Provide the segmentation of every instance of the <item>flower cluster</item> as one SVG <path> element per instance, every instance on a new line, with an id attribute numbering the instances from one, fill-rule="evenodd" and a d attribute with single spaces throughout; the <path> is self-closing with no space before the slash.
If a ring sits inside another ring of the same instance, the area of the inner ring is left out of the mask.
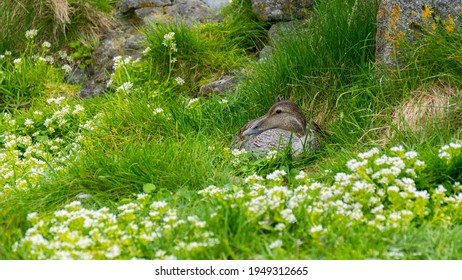
<path id="1" fill-rule="evenodd" d="M 307 177 L 306 173 L 302 171 L 291 181 L 296 183 L 287 184 L 285 170 L 277 170 L 265 176 L 251 175 L 244 179 L 245 185 L 222 189 L 212 185 L 198 193 L 221 206 L 217 210 L 230 208 L 246 213 L 248 219 L 266 230 L 281 232 L 294 224 L 298 224 L 297 229 L 314 238 L 343 227 L 360 226 L 379 231 L 398 230 L 406 227 L 413 222 L 421 222 L 425 219 L 434 217 L 443 220 L 440 215 L 447 216 L 449 220 L 459 219 L 462 212 L 462 189 L 459 181 L 450 186 L 439 186 L 429 190 L 427 186 L 419 186 L 416 180 L 427 167 L 415 151 L 407 151 L 401 146 L 397 146 L 384 153 L 375 148 L 360 154 L 354 159 L 347 162 L 348 173 L 337 173 L 332 183 L 328 184 L 315 181 Z M 447 152 L 453 155 L 460 152 L 460 145 L 454 143 L 442 148 L 440 152 Z M 243 154 L 236 150 L 236 154 Z"/>
<path id="2" fill-rule="evenodd" d="M 460 156 L 462 152 L 462 142 L 460 141 L 456 141 L 455 143 L 453 142 L 447 145 L 445 145 L 439 149 L 439 153 L 438 156 L 442 159 L 448 164 L 454 159 Z"/>
<path id="3" fill-rule="evenodd" d="M 120 56 L 113 57 L 113 64 L 114 72 L 110 76 L 110 78 L 107 83 L 107 87 L 111 87 L 116 90 L 117 93 L 121 93 L 126 94 L 130 93 L 133 89 L 134 84 L 134 80 L 132 74 L 137 72 L 141 66 L 141 60 L 139 59 L 133 60 L 131 56 L 124 57 Z"/>
<path id="4" fill-rule="evenodd" d="M 96 210 L 90 210 L 83 207 L 79 201 L 75 201 L 67 205 L 62 209 L 57 211 L 50 217 L 40 219 L 36 213 L 29 214 L 28 219 L 32 223 L 32 227 L 28 229 L 24 238 L 14 245 L 14 249 L 22 254 L 26 259 L 124 259 L 143 258 L 147 256 L 158 259 L 173 259 L 190 256 L 214 246 L 219 243 L 207 229 L 207 224 L 196 216 L 192 215 L 182 218 L 178 217 L 177 211 L 173 209 L 164 201 L 150 201 L 149 196 L 141 193 L 136 200 L 118 207 L 118 214 L 112 214 L 107 207 Z"/>
<path id="5" fill-rule="evenodd" d="M 37 36 L 37 30 L 30 30 L 26 32 L 27 41 L 25 50 L 17 56 L 13 55 L 9 50 L 4 55 L 0 55 L 0 87 L 3 88 L 2 93 L 2 102 L 0 106 L 1 111 L 20 108 L 29 104 L 30 99 L 35 98 L 44 94 L 46 88 L 45 84 L 52 84 L 56 81 L 62 81 L 63 75 L 71 71 L 72 67 L 68 64 L 73 62 L 62 57 L 55 57 L 49 53 L 52 44 L 45 40 L 41 45 L 36 43 L 34 38 Z M 27 73 L 27 79 L 24 77 Z"/>
<path id="6" fill-rule="evenodd" d="M 191 108 L 190 109 L 197 107 L 199 104 L 199 98 L 193 98 L 188 100 L 187 108 Z"/>
<path id="7" fill-rule="evenodd" d="M 32 40 L 37 36 L 38 32 L 38 30 L 34 29 L 26 31 L 25 36 L 27 39 Z"/>
<path id="8" fill-rule="evenodd" d="M 66 168 L 69 162 L 77 157 L 80 153 L 81 145 L 84 140 L 83 132 L 94 130 L 96 126 L 97 118 L 92 119 L 87 117 L 84 107 L 80 105 L 70 105 L 64 97 L 48 98 L 48 105 L 45 111 L 35 111 L 28 113 L 22 121 L 14 119 L 11 114 L 5 113 L 0 120 L 0 126 L 4 130 L 3 139 L 0 143 L 0 187 L 0 193 L 4 195 L 11 189 L 27 190 L 32 187 L 38 187 L 41 181 L 50 170 L 58 171 Z"/>
<path id="9" fill-rule="evenodd" d="M 178 51 L 175 40 L 175 34 L 174 32 L 170 32 L 164 35 L 164 39 L 162 43 L 162 45 L 163 45 L 168 48 L 170 52 L 178 52 Z"/>
<path id="10" fill-rule="evenodd" d="M 120 56 L 117 56 L 113 58 L 113 65 L 114 71 L 116 71 L 122 67 L 128 67 L 136 65 L 139 61 L 137 58 L 137 60 L 133 60 L 131 56 L 124 57 Z"/>

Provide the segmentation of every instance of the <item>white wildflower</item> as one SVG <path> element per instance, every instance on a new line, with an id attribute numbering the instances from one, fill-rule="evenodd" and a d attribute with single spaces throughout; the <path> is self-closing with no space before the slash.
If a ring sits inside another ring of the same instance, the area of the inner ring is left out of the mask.
<path id="1" fill-rule="evenodd" d="M 164 35 L 164 41 L 165 39 L 164 43 L 166 41 L 170 41 L 174 39 L 175 34 L 174 32 L 170 32 Z"/>
<path id="2" fill-rule="evenodd" d="M 442 186 L 444 185 L 438 185 L 438 187 L 435 191 L 436 194 L 442 194 L 446 192 L 447 190 Z"/>
<path id="3" fill-rule="evenodd" d="M 45 41 L 42 43 L 42 47 L 46 49 L 52 48 L 51 47 L 51 43 L 47 41 Z"/>
<path id="4" fill-rule="evenodd" d="M 79 104 L 77 104 L 74 109 L 72 113 L 72 115 L 77 115 L 84 111 L 85 109 L 84 107 Z"/>
<path id="5" fill-rule="evenodd" d="M 417 198 L 419 197 L 425 200 L 425 199 L 429 199 L 430 196 L 429 195 L 427 191 L 425 190 L 421 191 L 418 191 L 414 192 L 414 196 Z"/>
<path id="6" fill-rule="evenodd" d="M 271 161 L 275 159 L 276 159 L 278 152 L 277 150 L 272 150 L 268 151 L 268 152 L 265 158 L 269 161 Z"/>
<path id="7" fill-rule="evenodd" d="M 417 152 L 413 151 L 408 151 L 410 152 L 406 152 L 404 155 L 404 158 L 408 160 L 410 160 L 416 158 L 418 156 Z"/>
<path id="8" fill-rule="evenodd" d="M 20 67 L 22 63 L 22 59 L 20 58 L 16 58 L 13 62 L 15 67 Z"/>
<path id="9" fill-rule="evenodd" d="M 255 173 L 254 174 L 249 176 L 244 179 L 245 184 L 246 183 L 258 181 L 263 181 L 264 179 L 264 178 L 260 176 Z"/>
<path id="10" fill-rule="evenodd" d="M 359 153 L 358 156 L 359 157 L 362 159 L 368 159 L 374 156 L 374 155 L 379 153 L 379 149 L 374 147 L 375 148 L 373 148 L 367 152 L 363 153 Z"/>
<path id="11" fill-rule="evenodd" d="M 185 81 L 184 79 L 180 77 L 177 77 L 174 79 L 178 85 L 182 85 L 186 82 Z"/>
<path id="12" fill-rule="evenodd" d="M 194 108 L 199 103 L 199 99 L 197 98 L 192 98 L 194 99 L 190 99 L 188 102 L 187 107 L 190 108 Z"/>
<path id="13" fill-rule="evenodd" d="M 72 72 L 72 67 L 70 65 L 66 64 L 65 64 L 60 68 L 65 71 L 66 74 L 68 74 Z"/>
<path id="14" fill-rule="evenodd" d="M 353 159 L 347 162 L 347 168 L 354 172 L 355 170 L 356 172 L 359 168 L 364 166 L 368 164 L 367 160 L 364 160 L 360 162 L 355 159 Z"/>
<path id="15" fill-rule="evenodd" d="M 149 46 L 147 47 L 143 50 L 142 54 L 146 56 L 151 50 L 151 49 Z"/>
<path id="16" fill-rule="evenodd" d="M 109 248 L 108 247 L 108 251 L 104 253 L 105 257 L 111 259 L 115 258 L 119 256 L 121 252 L 119 247 L 118 245 L 114 245 Z"/>
<path id="17" fill-rule="evenodd" d="M 133 83 L 130 82 L 126 82 L 121 85 L 121 86 L 116 89 L 116 92 L 122 92 L 122 91 L 126 93 L 129 93 L 132 87 L 133 87 Z"/>
<path id="18" fill-rule="evenodd" d="M 279 240 L 276 240 L 269 245 L 270 250 L 271 249 L 280 248 L 283 244 L 283 242 L 282 241 L 278 239 Z"/>
<path id="19" fill-rule="evenodd" d="M 25 126 L 29 128 L 33 127 L 34 123 L 34 121 L 30 119 L 26 119 L 24 123 Z"/>
<path id="20" fill-rule="evenodd" d="M 275 230 L 279 231 L 283 231 L 286 227 L 287 226 L 283 223 L 279 223 L 275 226 Z"/>
<path id="21" fill-rule="evenodd" d="M 397 145 L 399 146 L 392 147 L 390 150 L 393 152 L 403 152 L 405 151 L 402 145 Z"/>
<path id="22" fill-rule="evenodd" d="M 267 180 L 280 181 L 283 177 L 287 175 L 287 173 L 283 170 L 275 170 L 275 171 L 267 175 L 266 178 Z"/>
<path id="23" fill-rule="evenodd" d="M 298 221 L 297 220 L 295 216 L 292 211 L 292 209 L 284 209 L 280 212 L 283 219 L 290 223 L 294 223 Z"/>
<path id="24" fill-rule="evenodd" d="M 26 31 L 25 37 L 28 39 L 32 39 L 36 37 L 38 33 L 38 30 L 34 29 Z"/>
<path id="25" fill-rule="evenodd" d="M 153 115 L 161 114 L 165 111 L 161 108 L 154 108 L 153 111 Z"/>
<path id="26" fill-rule="evenodd" d="M 321 232 L 325 230 L 324 229 L 322 225 L 317 225 L 319 226 L 314 226 L 310 228 L 310 232 L 313 233 Z"/>

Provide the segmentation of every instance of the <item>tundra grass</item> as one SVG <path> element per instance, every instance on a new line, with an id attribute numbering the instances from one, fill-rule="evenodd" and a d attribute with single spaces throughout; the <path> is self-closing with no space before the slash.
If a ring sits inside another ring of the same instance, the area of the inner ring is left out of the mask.
<path id="1" fill-rule="evenodd" d="M 36 29 L 41 29 L 40 39 L 50 41 L 55 49 L 63 44 L 67 40 L 75 40 L 82 37 L 89 41 L 97 39 L 101 32 L 110 28 L 110 17 L 108 13 L 114 6 L 115 1 L 111 0 L 76 0 L 66 1 L 60 0 L 42 1 L 25 1 L 5 0 L 0 3 L 0 53 L 9 50 L 18 50 L 25 46 L 26 40 L 17 34 L 24 34 L 27 30 Z"/>
<path id="2" fill-rule="evenodd" d="M 147 44 L 162 51 L 154 53 L 148 50 L 139 62 L 123 56 L 115 59 L 115 72 L 111 77 L 111 92 L 86 100 L 46 89 L 27 109 L 15 110 L 0 117 L 0 128 L 5 132 L 0 138 L 2 171 L 0 197 L 0 258 L 5 259 L 414 259 L 460 259 L 461 215 L 462 148 L 460 129 L 453 124 L 460 123 L 458 84 L 448 80 L 446 86 L 452 90 L 438 113 L 412 126 L 411 115 L 417 120 L 434 101 L 415 97 L 422 93 L 442 93 L 442 86 L 431 78 L 436 71 L 458 73 L 454 67 L 424 71 L 427 64 L 414 63 L 414 72 L 377 80 L 373 63 L 375 2 L 332 0 L 318 3 L 309 30 L 284 35 L 274 47 L 271 59 L 246 65 L 245 79 L 233 93 L 194 98 L 197 83 L 213 75 L 213 71 L 229 71 L 241 63 L 235 59 L 238 54 L 245 55 L 261 35 L 257 32 L 241 42 L 243 31 L 236 25 L 189 27 L 178 25 L 155 25 L 147 34 Z M 246 152 L 228 148 L 236 131 L 251 118 L 264 114 L 278 95 L 294 99 L 324 130 L 321 150 L 295 157 L 289 153 L 273 154 L 257 159 Z M 227 37 L 235 49 L 231 52 L 217 42 Z M 203 73 L 194 69 L 208 66 L 215 70 Z M 413 84 L 417 79 L 415 72 L 425 83 Z M 443 50 L 433 53 L 436 61 Z M 229 27 L 231 36 L 223 35 Z M 191 76 L 185 69 L 193 69 Z"/>

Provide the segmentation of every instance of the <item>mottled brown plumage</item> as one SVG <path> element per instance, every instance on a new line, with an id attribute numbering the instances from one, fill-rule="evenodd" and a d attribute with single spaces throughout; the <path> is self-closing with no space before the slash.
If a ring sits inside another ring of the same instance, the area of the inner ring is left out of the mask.
<path id="1" fill-rule="evenodd" d="M 231 148 L 244 149 L 259 153 L 263 153 L 272 150 L 282 150 L 291 143 L 292 150 L 296 155 L 307 149 L 318 149 L 319 145 L 317 135 L 319 131 L 319 127 L 313 122 L 307 123 L 305 116 L 297 104 L 292 102 L 279 99 L 269 110 L 267 114 L 259 118 L 250 121 L 241 128 L 236 135 Z"/>

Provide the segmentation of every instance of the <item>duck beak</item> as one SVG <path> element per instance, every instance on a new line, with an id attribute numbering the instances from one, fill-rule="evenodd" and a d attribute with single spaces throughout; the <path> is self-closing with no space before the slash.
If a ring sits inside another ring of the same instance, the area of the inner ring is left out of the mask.
<path id="1" fill-rule="evenodd" d="M 264 132 L 260 129 L 262 121 L 261 119 L 260 121 L 258 121 L 253 125 L 242 133 L 243 135 L 247 136 L 261 134 L 259 133 Z"/>

